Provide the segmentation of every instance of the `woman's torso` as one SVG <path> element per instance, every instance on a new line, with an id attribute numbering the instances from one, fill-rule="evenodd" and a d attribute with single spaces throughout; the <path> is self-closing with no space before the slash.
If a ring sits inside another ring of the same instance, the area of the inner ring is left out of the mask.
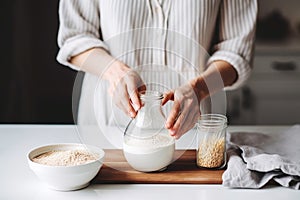
<path id="1" fill-rule="evenodd" d="M 146 84 L 150 85 L 151 89 L 164 91 L 178 87 L 199 74 L 205 69 L 205 64 L 208 57 L 219 9 L 220 0 L 108 0 L 99 0 L 99 8 L 102 39 L 108 47 L 110 54 L 123 62 L 138 71 Z M 83 82 L 79 109 L 78 120 L 78 124 L 91 124 L 96 123 L 100 126 L 116 126 L 120 127 L 126 125 L 130 119 L 115 107 L 110 96 L 107 93 L 107 83 L 97 79 L 94 75 L 86 74 Z"/>

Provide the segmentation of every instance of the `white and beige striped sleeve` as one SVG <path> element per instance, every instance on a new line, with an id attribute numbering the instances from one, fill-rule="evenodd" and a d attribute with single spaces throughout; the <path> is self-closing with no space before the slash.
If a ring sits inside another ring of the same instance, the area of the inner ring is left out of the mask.
<path id="1" fill-rule="evenodd" d="M 219 41 L 215 44 L 213 53 L 208 61 L 208 65 L 214 61 L 218 60 L 222 60 L 226 61 L 232 65 L 236 70 L 238 74 L 238 78 L 232 86 L 226 87 L 226 90 L 230 90 L 235 89 L 243 85 L 249 77 L 251 73 L 252 69 L 252 60 L 254 48 L 255 29 L 257 16 L 257 12 L 258 8 L 256 0 L 224 0 L 221 4 L 220 10 L 219 29 Z"/>
<path id="2" fill-rule="evenodd" d="M 76 66 L 72 65 L 69 61 L 71 57 L 83 52 L 87 50 L 95 47 L 99 47 L 107 49 L 106 45 L 100 39 L 100 16 L 98 4 L 99 0 L 90 0 L 86 1 L 78 0 L 60 0 L 59 9 L 59 15 L 60 23 L 58 35 L 58 44 L 60 48 L 57 56 L 57 60 L 62 64 L 70 67 L 76 70 L 80 70 Z"/>

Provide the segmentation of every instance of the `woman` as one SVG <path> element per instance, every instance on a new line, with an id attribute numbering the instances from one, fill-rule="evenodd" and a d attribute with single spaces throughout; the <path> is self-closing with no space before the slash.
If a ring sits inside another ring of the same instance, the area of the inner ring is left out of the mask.
<path id="1" fill-rule="evenodd" d="M 166 85 L 167 90 L 163 100 L 163 105 L 170 100 L 175 100 L 167 117 L 166 126 L 172 136 L 179 138 L 192 127 L 199 116 L 199 104 L 205 98 L 215 92 L 224 89 L 235 89 L 242 85 L 250 75 L 257 11 L 257 4 L 256 0 L 142 0 L 61 0 L 59 12 L 60 18 L 60 25 L 58 39 L 60 50 L 57 58 L 59 62 L 74 69 L 86 72 L 82 88 L 78 117 L 78 123 L 112 125 L 119 115 L 109 103 L 111 99 L 127 116 L 135 117 L 141 105 L 138 92 L 146 89 L 148 83 L 156 83 Z M 97 86 L 97 79 L 108 82 L 101 82 L 102 87 Z M 211 56 L 207 56 L 204 52 L 209 52 Z M 107 89 L 110 95 L 106 95 Z"/>

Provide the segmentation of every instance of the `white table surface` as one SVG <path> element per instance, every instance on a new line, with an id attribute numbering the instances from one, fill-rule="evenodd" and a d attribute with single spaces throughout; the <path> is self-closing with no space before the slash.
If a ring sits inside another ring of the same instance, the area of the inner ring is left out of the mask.
<path id="1" fill-rule="evenodd" d="M 23 199 L 39 200 L 56 199 L 54 200 L 66 199 L 75 200 L 80 199 L 91 200 L 89 199 L 106 200 L 117 199 L 128 200 L 169 199 L 175 200 L 180 199 L 199 199 L 203 200 L 210 199 L 235 200 L 233 199 L 244 200 L 261 199 L 266 200 L 270 199 L 275 200 L 279 199 L 300 200 L 300 191 L 277 186 L 269 186 L 262 189 L 232 189 L 226 188 L 221 185 L 208 185 L 160 184 L 93 184 L 86 188 L 81 190 L 69 192 L 61 192 L 48 189 L 35 175 L 29 168 L 27 163 L 26 156 L 29 150 L 37 146 L 52 143 L 75 142 L 81 142 L 80 138 L 74 126 L 70 125 L 0 125 L 0 156 L 1 160 L 0 169 L 0 200 Z M 289 127 L 283 126 L 240 126 L 236 127 L 229 127 L 228 131 L 258 131 L 268 133 L 281 131 Z M 105 148 L 110 146 L 104 142 L 98 141 Z M 187 135 L 182 141 L 188 141 L 190 135 Z"/>

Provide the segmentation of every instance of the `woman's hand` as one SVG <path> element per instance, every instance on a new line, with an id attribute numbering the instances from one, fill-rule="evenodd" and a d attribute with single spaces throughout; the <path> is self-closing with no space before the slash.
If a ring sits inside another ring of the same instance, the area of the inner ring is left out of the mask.
<path id="1" fill-rule="evenodd" d="M 113 100 L 116 105 L 128 115 L 132 118 L 136 116 L 136 112 L 141 108 L 141 102 L 139 96 L 139 92 L 146 90 L 145 85 L 138 73 L 133 70 L 129 67 L 123 63 L 117 60 L 106 52 L 104 49 L 98 48 L 93 48 L 71 58 L 70 62 L 76 66 L 78 66 L 80 70 L 93 74 L 103 79 L 108 81 L 110 85 L 108 91 Z"/>
<path id="2" fill-rule="evenodd" d="M 234 67 L 229 63 L 225 61 L 220 60 L 212 63 L 202 74 L 202 75 L 192 80 L 187 84 L 180 87 L 173 91 L 166 93 L 162 102 L 163 106 L 168 100 L 174 100 L 174 103 L 166 122 L 166 128 L 169 129 L 171 135 L 178 139 L 180 137 L 194 126 L 200 116 L 200 102 L 205 98 L 224 88 L 225 86 L 229 86 L 236 82 L 238 78 L 238 74 Z"/>
<path id="3" fill-rule="evenodd" d="M 178 139 L 185 133 L 189 130 L 194 127 L 195 124 L 200 116 L 200 105 L 199 107 L 200 102 L 197 90 L 197 88 L 190 83 L 182 86 L 172 91 L 167 92 L 164 96 L 162 101 L 162 105 L 163 105 L 170 100 L 174 100 L 173 106 L 166 121 L 166 128 L 169 129 L 170 135 Z"/>
<path id="4" fill-rule="evenodd" d="M 145 91 L 146 87 L 143 81 L 137 72 L 133 70 L 120 61 L 116 61 L 110 65 L 103 75 L 104 79 L 108 80 L 110 85 L 108 89 L 108 92 L 112 98 L 115 104 L 129 116 L 132 118 L 136 117 L 137 112 L 142 106 L 139 96 L 139 91 Z"/>

